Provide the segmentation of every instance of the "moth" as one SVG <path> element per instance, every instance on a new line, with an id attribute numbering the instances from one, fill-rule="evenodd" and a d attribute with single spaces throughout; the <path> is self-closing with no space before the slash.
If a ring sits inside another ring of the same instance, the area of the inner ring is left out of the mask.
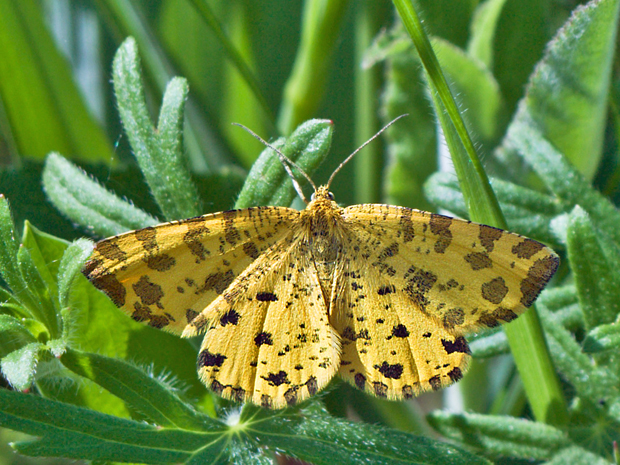
<path id="1" fill-rule="evenodd" d="M 197 361 L 199 377 L 213 392 L 229 399 L 277 409 L 298 403 L 322 390 L 336 374 L 364 392 L 393 400 L 408 399 L 424 391 L 443 388 L 462 378 L 471 354 L 464 335 L 513 320 L 531 305 L 556 271 L 560 260 L 551 249 L 532 239 L 489 226 L 404 207 L 373 204 L 339 207 L 328 188 L 340 168 L 385 128 L 341 163 L 324 186 L 316 187 L 304 172 L 315 191 L 305 210 L 268 206 L 220 212 L 132 231 L 98 242 L 82 273 L 133 319 L 187 338 L 204 334 Z M 303 200 L 303 193 L 290 168 L 298 166 L 279 153 L 283 163 Z"/>

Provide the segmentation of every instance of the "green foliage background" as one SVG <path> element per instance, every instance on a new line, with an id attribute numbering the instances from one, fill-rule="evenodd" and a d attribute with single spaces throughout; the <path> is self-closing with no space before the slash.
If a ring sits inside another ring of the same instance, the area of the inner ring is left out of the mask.
<path id="1" fill-rule="evenodd" d="M 618 138 L 619 130 L 617 36 L 619 1 L 487 0 L 301 1 L 107 0 L 0 0 L 0 274 L 0 426 L 0 463 L 22 463 L 26 456 L 156 463 L 274 463 L 277 453 L 315 463 L 589 463 L 619 463 L 616 442 L 620 437 L 620 324 L 620 240 Z M 132 322 L 78 272 L 92 250 L 92 239 L 175 219 L 250 205 L 300 205 L 277 156 L 230 122 L 242 123 L 272 141 L 321 183 L 345 157 L 389 120 L 404 113 L 410 114 L 361 152 L 338 176 L 331 187 L 340 203 L 383 202 L 425 209 L 443 208 L 471 220 L 509 229 L 549 243 L 563 258 L 562 268 L 534 308 L 504 329 L 471 336 L 474 365 L 457 387 L 403 404 L 371 398 L 335 381 L 324 393 L 298 407 L 277 413 L 215 399 L 196 379 L 196 344 Z M 24 455 L 6 455 L 11 448 Z"/>

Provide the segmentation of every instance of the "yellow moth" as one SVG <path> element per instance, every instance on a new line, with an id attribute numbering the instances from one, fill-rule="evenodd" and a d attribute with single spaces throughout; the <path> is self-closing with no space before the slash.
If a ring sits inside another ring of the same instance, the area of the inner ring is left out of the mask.
<path id="1" fill-rule="evenodd" d="M 553 251 L 537 241 L 489 226 L 404 207 L 370 204 L 339 207 L 328 188 L 335 174 L 362 146 L 342 163 L 325 186 L 315 187 L 312 199 L 302 211 L 281 207 L 258 207 L 217 213 L 136 230 L 100 241 L 82 273 L 135 320 L 187 337 L 204 334 L 197 362 L 200 379 L 214 392 L 226 398 L 279 409 L 299 402 L 321 390 L 337 374 L 356 387 L 374 395 L 390 399 L 406 399 L 426 390 L 437 390 L 461 379 L 471 354 L 463 335 L 512 320 L 530 306 L 555 272 L 560 261 Z M 303 195 L 290 170 L 294 163 L 279 154 L 302 199 Z"/>

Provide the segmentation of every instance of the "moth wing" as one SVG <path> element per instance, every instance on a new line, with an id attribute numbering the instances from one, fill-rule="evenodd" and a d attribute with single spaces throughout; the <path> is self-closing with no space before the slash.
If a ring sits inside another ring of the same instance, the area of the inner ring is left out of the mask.
<path id="1" fill-rule="evenodd" d="M 136 320 L 180 335 L 189 322 L 228 288 L 235 278 L 265 251 L 283 237 L 299 214 L 296 210 L 277 207 L 257 207 L 211 214 L 185 220 L 171 222 L 126 233 L 97 242 L 93 255 L 83 268 L 84 275 L 98 288 L 107 294 L 115 304 Z"/>
<path id="2" fill-rule="evenodd" d="M 469 349 L 463 334 L 514 319 L 530 305 L 556 270 L 558 262 L 554 253 L 540 243 L 515 234 L 489 227 L 416 210 L 382 205 L 359 205 L 346 208 L 343 214 L 347 226 L 343 252 L 332 297 L 330 320 L 342 338 L 343 350 L 339 374 L 356 386 L 376 395 L 393 399 L 407 398 L 424 390 L 442 388 L 461 378 L 469 359 Z"/>
<path id="3" fill-rule="evenodd" d="M 370 267 L 401 291 L 425 313 L 441 321 L 443 326 L 460 335 L 513 320 L 530 306 L 553 275 L 559 264 L 559 259 L 551 249 L 536 241 L 520 235 L 488 226 L 427 212 L 400 207 L 381 205 L 357 205 L 344 209 L 344 219 L 354 226 L 355 231 L 374 243 L 369 249 L 373 256 L 368 260 Z"/>
<path id="4" fill-rule="evenodd" d="M 324 387 L 334 375 L 339 365 L 340 346 L 338 337 L 328 322 L 327 305 L 322 292 L 317 272 L 306 246 L 299 240 L 295 240 L 297 233 L 293 230 L 289 236 L 276 243 L 235 279 L 231 286 L 188 326 L 184 335 L 190 336 L 206 330 L 198 358 L 198 369 L 201 380 L 215 392 L 224 397 L 239 401 L 249 401 L 268 408 L 280 408 L 300 402 Z"/>

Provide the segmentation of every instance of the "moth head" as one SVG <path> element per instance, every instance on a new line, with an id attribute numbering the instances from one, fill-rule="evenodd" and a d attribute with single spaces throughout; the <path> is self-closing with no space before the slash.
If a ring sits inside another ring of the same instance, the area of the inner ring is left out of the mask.
<path id="1" fill-rule="evenodd" d="M 296 168 L 302 176 L 306 178 L 312 187 L 314 191 L 311 197 L 311 202 L 317 198 L 317 192 L 325 187 L 325 192 L 318 195 L 319 196 L 325 196 L 333 202 L 335 196 L 328 190 L 331 183 L 338 172 L 360 151 L 367 145 L 377 138 L 377 137 L 398 120 L 408 115 L 404 114 L 397 117 L 391 121 L 352 153 L 334 170 L 325 186 L 318 188 L 307 173 L 297 164 L 285 155 L 277 148 L 272 145 L 248 128 L 238 123 L 231 123 L 244 129 L 267 147 L 271 148 L 279 157 L 282 164 L 293 183 L 294 188 L 302 200 L 307 204 L 309 203 L 305 196 L 297 179 L 291 168 Z"/>
<path id="2" fill-rule="evenodd" d="M 311 202 L 315 200 L 316 200 L 316 198 L 320 196 L 324 196 L 326 198 L 331 201 L 335 201 L 335 197 L 333 193 L 329 191 L 328 191 L 326 186 L 321 186 L 312 193 L 310 200 Z"/>

